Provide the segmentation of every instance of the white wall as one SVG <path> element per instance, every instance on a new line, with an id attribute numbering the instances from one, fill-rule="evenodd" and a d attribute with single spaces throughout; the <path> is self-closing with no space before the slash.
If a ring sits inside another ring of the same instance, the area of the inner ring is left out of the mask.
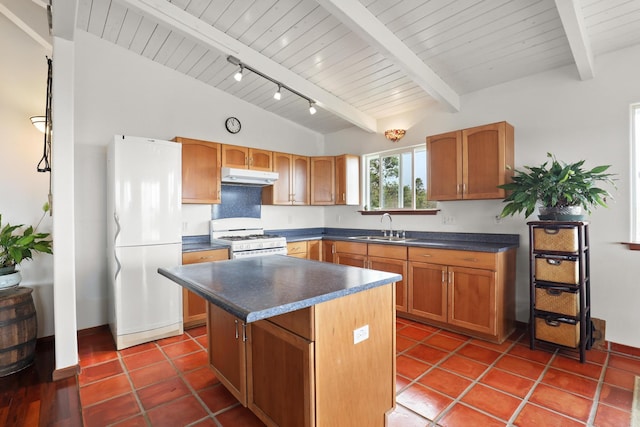
<path id="1" fill-rule="evenodd" d="M 2 223 L 36 225 L 42 216 L 42 206 L 47 200 L 49 181 L 49 173 L 38 173 L 35 168 L 43 154 L 43 135 L 32 126 L 29 116 L 45 114 L 47 68 L 46 55 L 52 55 L 12 23 L 5 16 L 0 14 L 0 49 L 4 58 L 0 63 L 0 180 L 0 213 L 2 217 Z M 38 321 L 38 336 L 53 335 L 53 256 L 45 254 L 36 254 L 32 260 L 23 262 L 19 268 L 23 278 L 21 285 L 32 288 Z M 52 232 L 52 218 L 47 214 L 38 228 L 40 232 Z"/>
<path id="2" fill-rule="evenodd" d="M 467 127 L 505 120 L 515 126 L 515 167 L 539 164 L 546 160 L 546 152 L 552 152 L 560 159 L 569 162 L 585 159 L 587 168 L 602 164 L 613 164 L 611 171 L 618 174 L 617 189 L 608 209 L 599 208 L 590 216 L 593 317 L 607 320 L 607 340 L 640 348 L 640 336 L 637 332 L 640 316 L 637 306 L 640 297 L 638 253 L 630 251 L 619 243 L 630 239 L 630 104 L 640 101 L 640 86 L 637 75 L 640 64 L 640 45 L 601 57 L 596 60 L 596 78 L 579 82 L 575 66 L 566 67 L 462 96 L 461 112 L 454 114 L 435 109 L 390 118 L 379 124 L 380 130 L 408 125 L 407 135 L 396 144 L 406 146 L 424 142 L 424 136 Z M 439 203 L 443 213 L 434 217 L 394 216 L 394 227 L 419 230 L 512 233 L 521 234 L 517 271 L 517 317 L 526 322 L 528 314 L 528 240 L 525 216 L 504 219 L 501 224 L 495 224 L 495 215 L 502 210 L 502 201 L 457 201 Z M 382 134 L 368 134 L 354 128 L 325 136 L 328 153 L 336 153 L 346 148 L 357 154 L 392 148 Z M 327 226 L 340 226 L 379 227 L 379 217 L 361 216 L 353 208 L 333 207 L 326 209 L 325 220 Z M 442 214 L 454 217 L 456 224 L 442 225 Z"/>
<path id="3" fill-rule="evenodd" d="M 106 145 L 115 133 L 163 139 L 181 136 L 253 147 L 263 147 L 279 151 L 311 155 L 323 154 L 323 136 L 313 132 L 192 79 L 82 31 L 77 31 L 75 43 L 76 77 L 75 96 L 76 182 L 76 268 L 78 328 L 82 329 L 107 323 L 106 234 L 105 168 L 106 158 Z M 210 205 L 192 206 L 184 205 L 184 216 L 186 226 L 185 235 L 207 235 L 211 211 Z M 235 115 L 242 123 L 242 131 L 234 136 L 224 129 L 224 119 Z M 292 223 L 322 225 L 322 209 L 315 209 L 320 215 L 305 215 L 314 221 L 300 220 L 297 215 L 292 215 Z M 270 210 L 272 218 L 288 218 L 275 208 Z"/>

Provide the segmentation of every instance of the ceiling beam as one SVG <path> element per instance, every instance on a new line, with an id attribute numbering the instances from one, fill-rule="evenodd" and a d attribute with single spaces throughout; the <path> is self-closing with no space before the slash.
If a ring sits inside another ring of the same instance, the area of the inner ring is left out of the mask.
<path id="1" fill-rule="evenodd" d="M 225 55 L 231 55 L 259 71 L 314 100 L 317 106 L 369 132 L 377 132 L 377 123 L 374 118 L 366 114 L 276 62 L 254 50 L 176 6 L 165 0 L 116 0 L 127 7 L 141 14 L 195 42 L 220 52 Z"/>
<path id="2" fill-rule="evenodd" d="M 586 28 L 580 5 L 578 0 L 555 0 L 555 3 L 576 64 L 581 80 L 587 80 L 594 77 L 594 67 L 592 51 L 587 35 Z"/>
<path id="3" fill-rule="evenodd" d="M 29 36 L 48 51 L 52 52 L 52 47 L 48 30 L 47 12 L 33 3 L 27 2 L 23 0 L 2 0 L 0 3 L 0 13 L 6 17 Z"/>
<path id="4" fill-rule="evenodd" d="M 380 50 L 399 67 L 417 84 L 431 96 L 444 105 L 452 112 L 460 111 L 460 102 L 459 95 L 446 83 L 405 44 L 381 22 L 363 5 L 357 0 L 315 0 L 351 30 L 371 45 Z"/>

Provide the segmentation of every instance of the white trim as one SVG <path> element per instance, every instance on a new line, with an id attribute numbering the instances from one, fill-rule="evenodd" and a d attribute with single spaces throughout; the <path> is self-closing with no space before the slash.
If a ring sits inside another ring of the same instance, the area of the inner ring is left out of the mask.
<path id="1" fill-rule="evenodd" d="M 631 160 L 630 169 L 631 173 L 630 188 L 631 203 L 630 207 L 631 211 L 631 222 L 630 238 L 632 242 L 640 242 L 640 103 L 630 105 L 630 120 Z"/>

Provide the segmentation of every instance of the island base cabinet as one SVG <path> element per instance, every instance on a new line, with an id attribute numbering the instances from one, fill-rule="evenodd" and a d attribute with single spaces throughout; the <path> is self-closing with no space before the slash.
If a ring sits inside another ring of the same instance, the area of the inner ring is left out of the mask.
<path id="1" fill-rule="evenodd" d="M 242 322 L 209 303 L 209 341 L 210 361 L 216 374 L 233 395 L 268 426 L 273 427 L 384 427 L 387 415 L 395 408 L 395 285 L 389 284 L 321 303 L 311 307 L 246 324 L 247 341 L 243 343 Z M 241 324 L 236 339 L 236 321 Z M 211 337 L 212 334 L 224 334 L 224 338 Z M 234 362 L 227 360 L 234 357 L 242 360 Z M 219 350 L 225 350 L 225 355 L 220 354 Z M 217 314 L 222 311 L 226 316 Z"/>

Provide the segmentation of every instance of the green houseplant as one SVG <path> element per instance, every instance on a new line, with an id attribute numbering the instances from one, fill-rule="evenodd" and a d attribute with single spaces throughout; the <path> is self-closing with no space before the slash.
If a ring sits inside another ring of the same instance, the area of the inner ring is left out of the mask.
<path id="1" fill-rule="evenodd" d="M 608 191 L 598 186 L 600 182 L 615 186 L 613 178 L 614 174 L 606 172 L 611 165 L 597 166 L 589 170 L 583 168 L 584 160 L 573 163 L 566 163 L 557 160 L 553 154 L 547 153 L 549 160 L 538 166 L 525 166 L 523 170 L 515 170 L 512 182 L 498 186 L 508 191 L 508 196 L 503 200 L 506 204 L 503 209 L 500 216 L 504 217 L 522 212 L 528 217 L 535 211 L 536 207 L 540 207 L 540 219 L 547 220 L 577 220 L 584 219 L 583 210 L 590 214 L 592 208 L 599 205 L 606 207 L 606 198 L 612 196 Z"/>
<path id="2" fill-rule="evenodd" d="M 0 213 L 0 279 L 5 275 L 15 275 L 11 278 L 6 278 L 0 281 L 0 287 L 7 287 L 19 283 L 21 278 L 15 267 L 23 261 L 32 258 L 35 253 L 39 252 L 52 254 L 51 242 L 48 238 L 50 233 L 37 233 L 32 225 L 24 229 L 24 225 L 14 225 L 8 224 L 2 225 L 2 216 Z M 46 203 L 42 210 L 46 213 L 50 207 Z M 17 283 L 12 283 L 17 280 Z"/>

